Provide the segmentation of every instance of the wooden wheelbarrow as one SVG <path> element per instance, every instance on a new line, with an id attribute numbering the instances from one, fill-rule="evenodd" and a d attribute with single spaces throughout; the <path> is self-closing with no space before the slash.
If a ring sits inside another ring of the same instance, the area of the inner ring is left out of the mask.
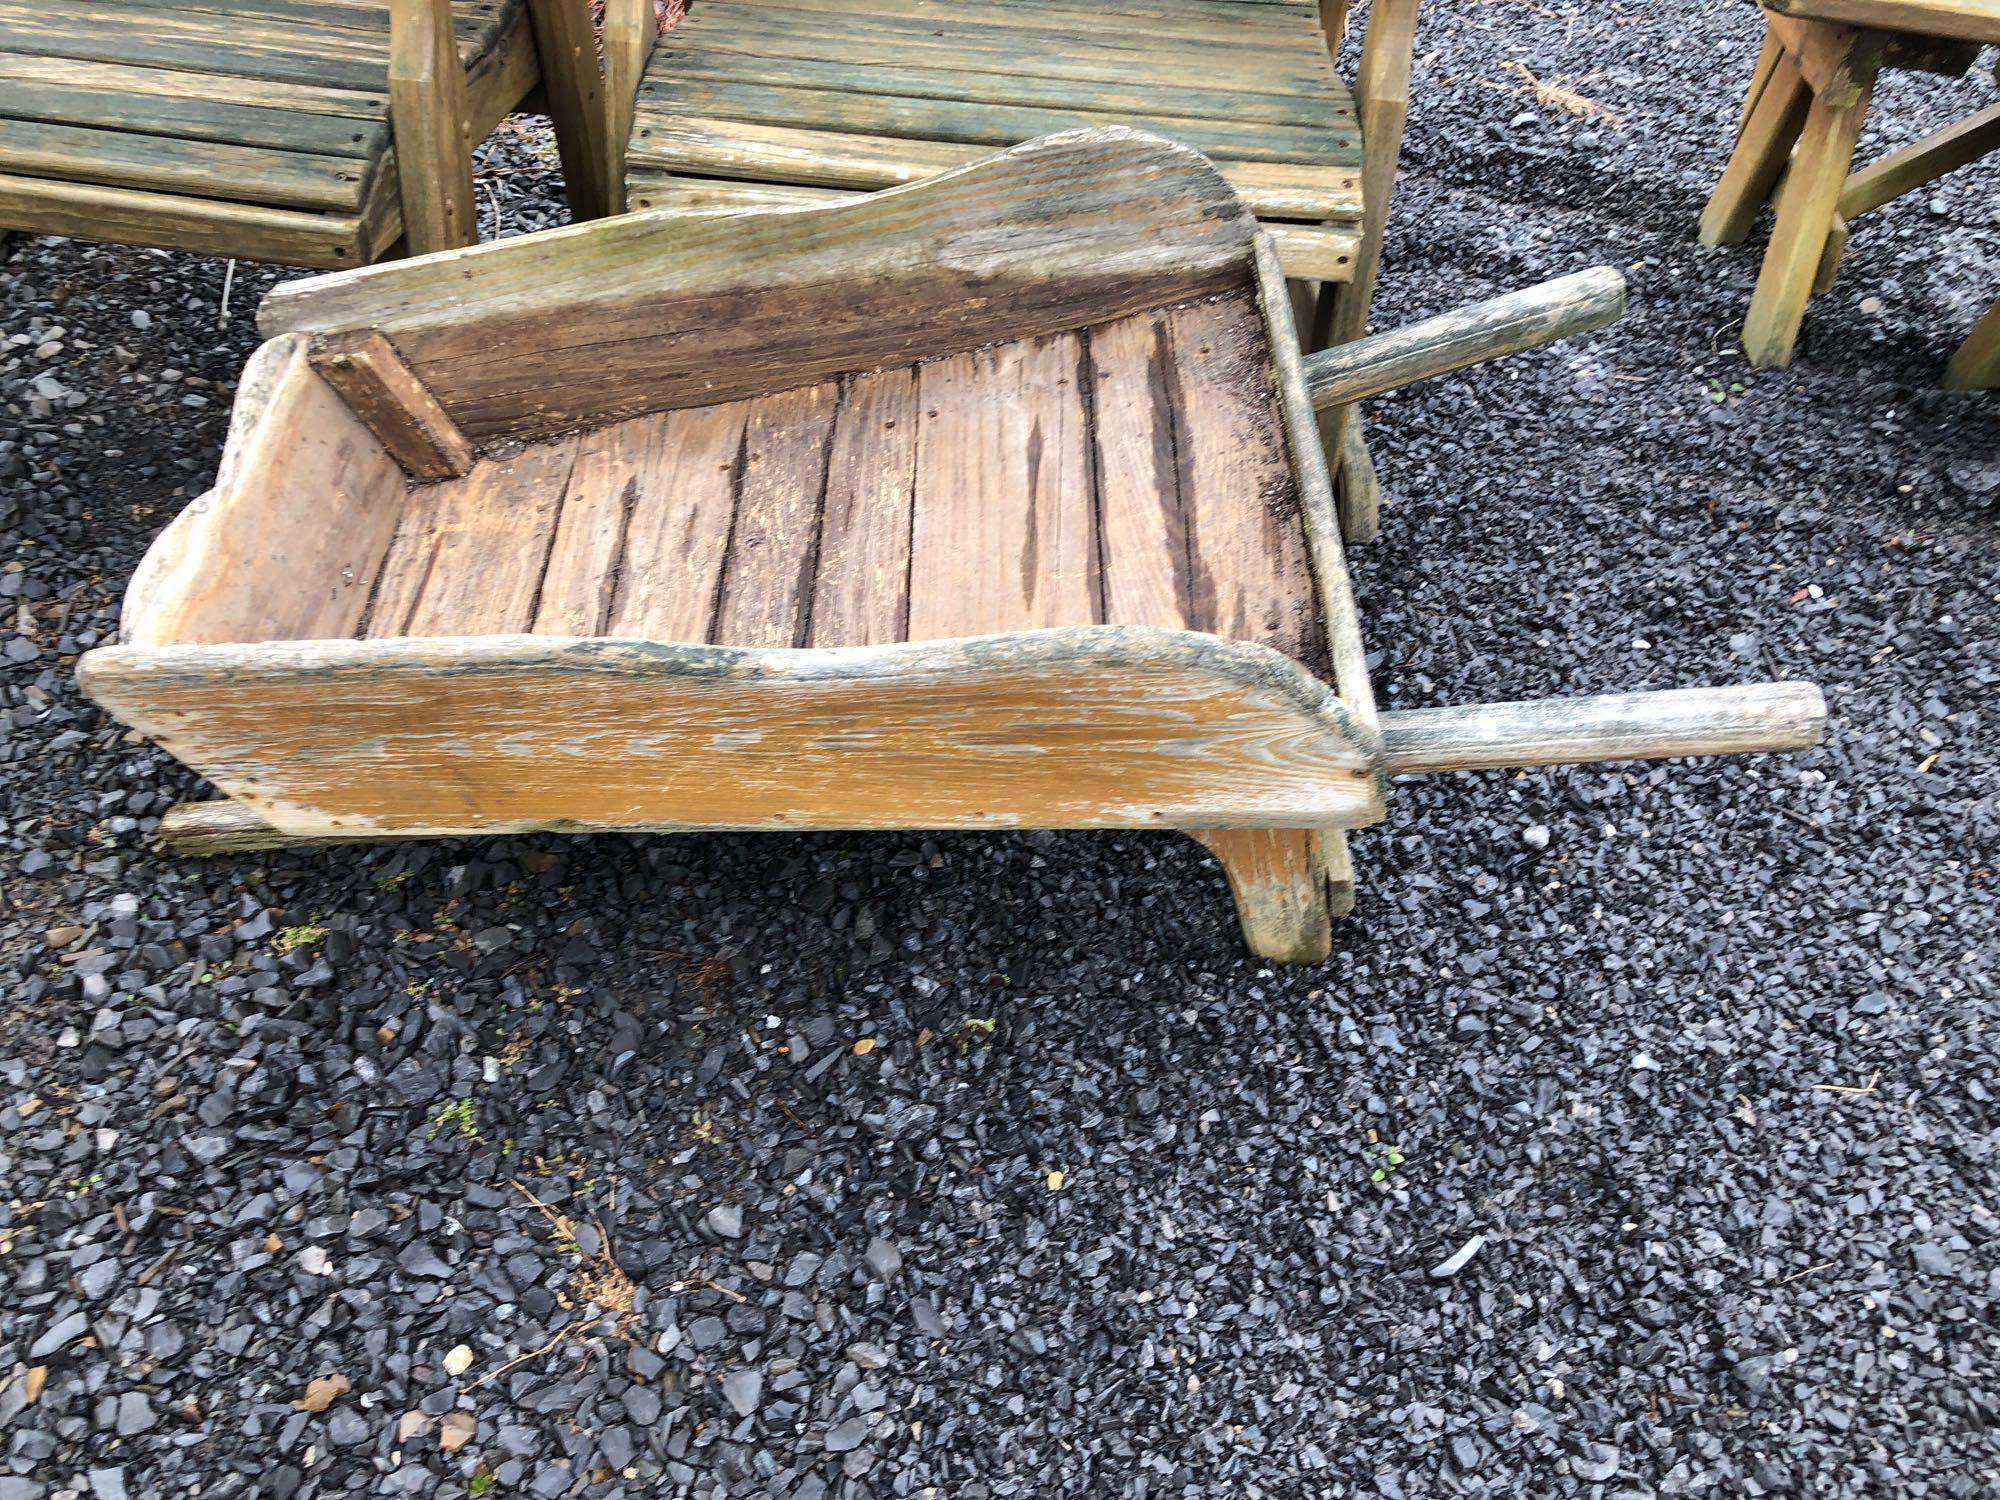
<path id="1" fill-rule="evenodd" d="M 652 213 L 277 287 L 265 301 L 217 483 L 156 540 L 128 590 L 119 644 L 88 652 L 78 670 L 88 696 L 211 779 L 231 800 L 170 813 L 167 842 L 192 853 L 306 842 L 555 830 L 1179 828 L 1205 843 L 1228 872 L 1251 948 L 1274 960 L 1318 960 L 1353 894 L 1345 831 L 1381 820 L 1390 776 L 1414 772 L 1787 749 L 1819 739 L 1824 703 L 1811 685 L 1786 684 L 1377 714 L 1312 410 L 1610 321 L 1623 299 L 1615 272 L 1590 272 L 1301 361 L 1282 274 L 1254 220 L 1200 155 L 1143 134 L 1111 129 L 1048 138 L 922 184 L 832 206 L 692 218 Z"/>

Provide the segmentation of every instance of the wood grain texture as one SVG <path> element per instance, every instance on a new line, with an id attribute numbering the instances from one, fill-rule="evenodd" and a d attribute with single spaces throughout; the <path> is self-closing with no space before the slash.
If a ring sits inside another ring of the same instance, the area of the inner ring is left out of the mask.
<path id="1" fill-rule="evenodd" d="M 1228 639 L 1257 641 L 1310 664 L 1320 661 L 1323 649 L 1309 562 L 1272 371 L 1270 343 L 1251 300 L 1216 299 L 1177 311 L 1171 325 L 1179 389 L 1177 451 L 1190 545 L 1190 626 Z"/>
<path id="2" fill-rule="evenodd" d="M 787 183 L 877 189 L 910 184 L 984 159 L 991 153 L 979 146 L 767 125 L 640 111 L 627 150 L 628 171 L 685 172 L 697 176 L 746 177 Z M 1361 173 L 1354 163 L 1264 163 L 1222 161 L 1214 167 L 1256 214 L 1314 220 L 1358 219 L 1362 210 Z"/>
<path id="3" fill-rule="evenodd" d="M 705 642 L 710 640 L 738 495 L 749 402 L 671 412 L 659 420 L 657 446 L 649 447 L 630 477 L 627 526 L 619 576 L 604 633 L 612 636 L 673 642 Z"/>
<path id="4" fill-rule="evenodd" d="M 0 226 L 32 233 L 212 253 L 222 246 L 245 258 L 312 268 L 344 269 L 366 260 L 362 220 L 356 216 L 326 214 L 179 196 L 173 194 L 0 174 Z"/>
<path id="5" fill-rule="evenodd" d="M 911 571 L 911 532 L 916 491 L 919 420 L 919 379 L 915 367 L 864 373 L 849 378 L 830 447 L 811 619 L 811 645 L 818 647 L 877 645 L 907 640 Z"/>
<path id="6" fill-rule="evenodd" d="M 539 593 L 575 459 L 576 438 L 530 447 L 513 456 L 484 458 L 462 477 L 413 488 L 374 592 L 364 632 L 373 639 L 527 632 L 537 617 Z"/>
<path id="7" fill-rule="evenodd" d="M 1836 22 L 1891 31 L 1901 31 L 1987 43 L 2000 42 L 2000 0 L 1762 0 L 1767 9 L 1784 15 Z"/>
<path id="8" fill-rule="evenodd" d="M 471 158 L 471 121 L 465 74 L 456 46 L 449 6 L 433 0 L 391 0 L 391 44 L 388 73 L 392 125 L 400 177 L 403 229 L 413 252 L 420 255 L 466 245 L 478 239 Z"/>
<path id="9" fill-rule="evenodd" d="M 453 421 L 380 332 L 359 330 L 316 341 L 310 355 L 312 365 L 412 476 L 422 479 L 441 479 L 465 474 L 473 464 L 472 448 Z"/>
<path id="10" fill-rule="evenodd" d="M 1323 962 L 1331 953 L 1332 938 L 1325 838 L 1317 829 L 1192 830 L 1190 835 L 1206 847 L 1222 868 L 1230 886 L 1245 941 L 1253 955 L 1275 962 L 1295 964 Z"/>
<path id="11" fill-rule="evenodd" d="M 1578 698 L 1563 698 L 1391 712 L 1381 718 L 1389 774 L 1418 774 L 1485 769 L 1798 750 L 1819 744 L 1825 732 L 1826 704 L 1819 688 L 1809 683 L 1785 682 Z"/>
<path id="12" fill-rule="evenodd" d="M 710 641 L 749 647 L 797 647 L 807 644 L 818 554 L 821 507 L 828 477 L 828 448 L 840 395 L 840 385 L 830 382 L 768 396 L 752 403 L 745 428 L 736 504 Z"/>
<path id="13" fill-rule="evenodd" d="M 542 828 L 1322 827 L 1363 824 L 1380 817 L 1379 743 L 1320 682 L 1271 650 L 1170 632 L 1091 627 L 939 644 L 773 652 L 527 637 L 94 650 L 78 666 L 85 693 L 288 834 L 451 834 Z"/>
<path id="14" fill-rule="evenodd" d="M 401 468 L 347 406 L 309 367 L 307 340 L 289 335 L 263 345 L 244 369 L 215 486 L 188 506 L 150 547 L 127 589 L 121 621 L 121 638 L 137 645 L 342 637 L 356 629 L 408 488 Z"/>
<path id="15" fill-rule="evenodd" d="M 677 406 L 713 403 L 1034 333 L 1063 331 L 1241 280 L 1255 222 L 1197 154 L 1132 132 L 1114 131 L 1050 138 L 912 188 L 799 212 L 692 219 L 646 214 L 273 289 L 259 317 L 266 332 L 381 328 L 474 440 L 544 434 Z"/>
<path id="16" fill-rule="evenodd" d="M 1098 326 L 1088 331 L 1103 573 L 1104 621 L 1115 624 L 1187 627 L 1193 622 L 1193 546 L 1183 492 L 1178 417 L 1184 398 L 1175 354 L 1171 316 L 1164 310 Z"/>
<path id="17" fill-rule="evenodd" d="M 922 366 L 908 631 L 913 641 L 1093 623 L 1101 618 L 1087 415 L 1078 376 L 1083 357 L 1079 336 L 1064 334 L 975 350 Z"/>

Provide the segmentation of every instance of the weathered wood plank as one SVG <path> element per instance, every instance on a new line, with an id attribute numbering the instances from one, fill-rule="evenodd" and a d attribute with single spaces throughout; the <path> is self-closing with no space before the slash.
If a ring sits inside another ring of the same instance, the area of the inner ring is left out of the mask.
<path id="1" fill-rule="evenodd" d="M 728 181 L 718 179 L 656 175 L 641 168 L 627 177 L 627 206 L 631 210 L 671 209 L 680 213 L 723 213 L 810 206 L 857 195 L 836 187 Z M 1259 227 L 1273 240 L 1288 277 L 1317 281 L 1344 281 L 1353 275 L 1360 231 L 1350 224 L 1320 225 L 1265 223 Z"/>
<path id="2" fill-rule="evenodd" d="M 347 155 L 320 156 L 294 151 L 174 138 L 0 117 L 0 172 L 286 207 L 353 213 L 360 204 L 368 163 Z"/>
<path id="3" fill-rule="evenodd" d="M 1102 618 L 1096 530 L 1079 368 L 1084 355 L 1077 335 L 1064 334 L 979 349 L 920 367 L 920 417 L 908 628 L 912 641 L 1095 623 Z"/>
<path id="4" fill-rule="evenodd" d="M 562 164 L 565 190 L 573 221 L 599 218 L 614 211 L 611 161 L 605 135 L 607 125 L 598 58 L 598 42 L 587 8 L 578 0 L 527 0 L 541 71 L 543 86 Z"/>
<path id="5" fill-rule="evenodd" d="M 121 618 L 121 638 L 137 645 L 347 637 L 367 606 L 369 587 L 395 529 L 407 489 L 403 472 L 379 442 L 309 366 L 306 340 L 291 335 L 268 342 L 253 355 L 242 376 L 215 487 L 187 507 L 153 543 L 128 586 Z"/>
<path id="6" fill-rule="evenodd" d="M 736 402 L 669 413 L 662 422 L 658 444 L 647 449 L 630 478 L 629 520 L 606 632 L 613 636 L 672 642 L 705 642 L 711 639 L 715 608 L 736 508 L 750 402 Z"/>
<path id="7" fill-rule="evenodd" d="M 368 159 L 382 152 L 388 141 L 387 123 L 346 116 L 314 114 L 298 104 L 277 108 L 81 84 L 71 80 L 52 82 L 9 77 L 0 69 L 0 118 L 129 132 L 154 137 L 266 148 L 323 156 Z"/>
<path id="8" fill-rule="evenodd" d="M 1626 283 L 1614 267 L 1595 267 L 1470 305 L 1446 314 L 1306 356 L 1304 364 L 1308 392 L 1315 408 L 1354 403 L 1442 374 L 1503 357 L 1611 324 L 1624 314 Z"/>
<path id="9" fill-rule="evenodd" d="M 639 500 L 642 475 L 658 458 L 666 441 L 667 415 L 632 419 L 579 435 L 574 462 L 543 577 L 532 632 L 581 638 L 608 634 L 610 613 L 618 588 L 630 517 Z"/>
<path id="10" fill-rule="evenodd" d="M 1826 704 L 1819 688 L 1807 682 L 1783 682 L 1579 698 L 1561 698 L 1384 713 L 1381 725 L 1389 774 L 1411 774 L 1797 750 L 1819 744 L 1825 732 Z"/>
<path id="11" fill-rule="evenodd" d="M 665 408 L 734 399 L 1020 336 L 1071 329 L 1243 281 L 1255 222 L 1198 154 L 1133 132 L 1107 131 L 1037 141 L 966 170 L 873 198 L 794 213 L 693 218 L 643 214 L 327 279 L 283 283 L 265 299 L 259 319 L 266 332 L 380 327 L 474 441 L 568 430 Z"/>
<path id="12" fill-rule="evenodd" d="M 1176 309 L 1171 318 L 1173 358 L 1180 391 L 1177 407 L 1177 453 L 1190 543 L 1189 626 L 1227 638 L 1263 643 L 1309 665 L 1319 662 L 1323 648 L 1298 500 L 1286 449 L 1271 366 L 1270 343 L 1253 300 L 1229 297 Z"/>
<path id="13" fill-rule="evenodd" d="M 1915 33 L 1985 43 L 2000 42 L 2000 0 L 1767 0 L 1767 8 L 1785 15 L 1850 24 L 1854 26 Z"/>
<path id="14" fill-rule="evenodd" d="M 997 147 L 1044 135 L 1116 125 L 1144 130 L 1230 161 L 1354 165 L 1360 159 L 1360 133 L 1352 124 L 1317 126 L 1241 123 L 1215 118 L 1174 118 L 1157 110 L 1131 111 L 977 102 L 700 80 L 668 73 L 662 81 L 643 86 L 650 106 L 683 116 L 741 121 L 771 126 Z"/>
<path id="15" fill-rule="evenodd" d="M 544 828 L 1324 827 L 1368 823 L 1382 812 L 1373 740 L 1325 686 L 1272 651 L 1177 633 L 1087 627 L 1009 638 L 798 653 L 516 637 L 98 650 L 83 657 L 78 677 L 88 695 L 287 833 L 454 834 Z"/>
<path id="16" fill-rule="evenodd" d="M 1316 87 L 1287 95 L 1203 87 L 1201 78 L 1185 78 L 1177 85 L 1003 74 L 878 58 L 866 63 L 715 52 L 679 43 L 670 33 L 659 50 L 658 81 L 648 92 L 649 98 L 666 102 L 662 84 L 674 80 L 769 84 L 808 89 L 1086 111 L 1117 116 L 1244 121 L 1335 129 L 1355 127 L 1353 103 L 1340 91 Z"/>
<path id="17" fill-rule="evenodd" d="M 800 647 L 808 640 L 817 558 L 821 502 L 828 483 L 828 446 L 841 393 L 838 383 L 830 382 L 765 396 L 749 404 L 735 511 L 711 637 L 716 644 L 752 647 Z"/>
<path id="18" fill-rule="evenodd" d="M 143 66 L 0 51 L 0 82 L 62 86 L 117 95 L 205 101 L 243 107 L 367 121 L 386 121 L 388 112 L 386 77 L 375 91 L 319 87 L 166 65 Z"/>
<path id="19" fill-rule="evenodd" d="M 529 630 L 537 615 L 538 598 L 576 453 L 576 437 L 528 447 L 511 456 L 482 459 L 464 476 L 414 488 L 382 569 L 363 633 L 372 639 L 510 634 Z"/>
<path id="20" fill-rule="evenodd" d="M 1182 481 L 1178 413 L 1184 401 L 1168 313 L 1157 311 L 1099 326 L 1087 332 L 1103 572 L 1102 591 L 1106 623 L 1188 628 L 1193 618 L 1190 574 L 1194 564 Z"/>
<path id="21" fill-rule="evenodd" d="M 399 356 L 390 341 L 375 330 L 356 330 L 315 341 L 310 358 L 312 365 L 411 475 L 424 480 L 461 476 L 473 466 L 473 449 L 447 413 Z"/>
<path id="22" fill-rule="evenodd" d="M 887 644 L 907 639 L 911 575 L 911 533 L 917 476 L 917 448 L 920 418 L 918 376 L 915 368 L 899 368 L 850 376 L 835 425 L 827 468 L 827 483 L 811 614 L 810 645 L 824 648 Z"/>
<path id="23" fill-rule="evenodd" d="M 0 224 L 30 232 L 216 254 L 225 252 L 273 263 L 334 269 L 352 267 L 364 260 L 362 224 L 357 217 L 329 215 L 20 176 L 0 175 Z"/>
<path id="24" fill-rule="evenodd" d="M 642 111 L 636 119 L 627 157 L 629 169 L 873 189 L 903 185 L 989 158 L 984 148 L 948 142 L 905 140 L 828 131 L 810 131 Z M 1255 214 L 1329 221 L 1359 216 L 1362 207 L 1359 166 L 1284 164 L 1220 161 L 1212 164 Z"/>

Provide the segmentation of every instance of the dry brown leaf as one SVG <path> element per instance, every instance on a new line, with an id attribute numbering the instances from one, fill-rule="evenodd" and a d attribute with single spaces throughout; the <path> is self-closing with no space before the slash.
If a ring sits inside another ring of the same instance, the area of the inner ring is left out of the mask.
<path id="1" fill-rule="evenodd" d="M 873 1038 L 864 1038 L 854 1044 L 852 1050 L 855 1056 L 866 1056 L 875 1049 L 876 1043 Z"/>
<path id="2" fill-rule="evenodd" d="M 47 1383 L 48 1373 L 48 1366 L 37 1366 L 29 1369 L 24 1379 L 24 1393 L 26 1403 L 31 1405 L 37 1402 Z"/>
<path id="3" fill-rule="evenodd" d="M 351 1382 L 345 1375 L 336 1373 L 319 1377 L 310 1382 L 303 1395 L 295 1404 L 300 1409 L 314 1414 L 323 1413 L 340 1397 L 351 1389 Z"/>

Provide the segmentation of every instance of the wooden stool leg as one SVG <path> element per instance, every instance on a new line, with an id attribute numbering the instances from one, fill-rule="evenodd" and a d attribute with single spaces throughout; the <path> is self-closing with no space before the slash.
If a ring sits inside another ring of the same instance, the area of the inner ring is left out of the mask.
<path id="1" fill-rule="evenodd" d="M 1823 250 L 1812 290 L 1815 296 L 1830 290 L 1836 283 L 1840 266 L 1850 239 L 1849 222 L 1837 213 L 1832 220 L 1826 244 Z"/>
<path id="2" fill-rule="evenodd" d="M 1834 104 L 1815 99 L 1789 175 L 1773 233 L 1744 324 L 1743 345 L 1752 365 L 1762 368 L 1788 365 L 1832 228 L 1841 190 L 1845 184 L 1869 101 L 1870 88 L 1864 84 L 1853 102 Z"/>
<path id="3" fill-rule="evenodd" d="M 1739 140 L 1771 80 L 1775 75 L 1783 56 L 1783 48 L 1777 37 L 1767 28 L 1754 69 L 1750 85 L 1739 111 L 1737 136 Z"/>
<path id="4" fill-rule="evenodd" d="M 1245 941 L 1255 956 L 1282 963 L 1311 963 L 1326 960 L 1332 949 L 1328 840 L 1336 840 L 1348 905 L 1352 903 L 1352 873 L 1347 865 L 1344 833 L 1305 829 L 1189 831 L 1191 836 L 1208 848 L 1223 869 L 1233 892 Z"/>
<path id="5" fill-rule="evenodd" d="M 1378 537 L 1381 496 L 1378 472 L 1365 443 L 1360 407 L 1345 408 L 1345 424 L 1340 438 L 1337 507 L 1344 542 L 1360 545 L 1373 542 Z"/>
<path id="6" fill-rule="evenodd" d="M 2000 388 L 2000 302 L 1977 325 L 1946 367 L 1941 383 L 1947 390 L 1983 390 Z"/>
<path id="7" fill-rule="evenodd" d="M 1760 209 L 1771 195 L 1785 169 L 1787 159 L 1805 123 L 1811 100 L 1810 88 L 1794 63 L 1781 57 L 1744 124 L 1728 164 L 1702 214 L 1699 226 L 1699 242 L 1710 246 L 1739 243 L 1746 237 Z"/>

